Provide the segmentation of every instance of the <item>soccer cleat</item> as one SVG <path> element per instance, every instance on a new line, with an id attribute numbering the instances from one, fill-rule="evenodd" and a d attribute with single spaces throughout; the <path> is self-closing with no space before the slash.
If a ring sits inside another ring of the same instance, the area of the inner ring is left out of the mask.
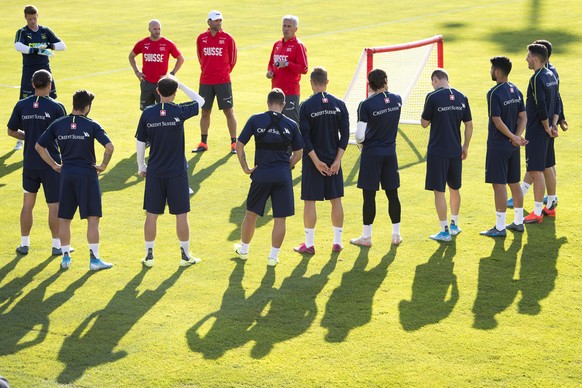
<path id="1" fill-rule="evenodd" d="M 333 252 L 337 252 L 338 253 L 342 251 L 343 250 L 343 246 L 340 244 L 333 244 L 332 249 Z"/>
<path id="2" fill-rule="evenodd" d="M 99 258 L 97 258 L 92 255 L 91 254 L 90 263 L 90 270 L 93 271 L 97 271 L 111 268 L 114 264 L 104 262 Z"/>
<path id="3" fill-rule="evenodd" d="M 16 252 L 23 255 L 27 255 L 29 252 L 29 246 L 20 246 L 16 248 Z"/>
<path id="4" fill-rule="evenodd" d="M 60 264 L 60 267 L 64 270 L 68 269 L 71 265 L 72 260 L 71 259 L 69 255 L 64 255 Z"/>
<path id="5" fill-rule="evenodd" d="M 352 239 L 350 239 L 350 243 L 354 245 L 367 247 L 371 247 L 372 245 L 371 237 L 368 237 L 366 238 L 362 236 L 360 236 L 360 237 Z"/>
<path id="6" fill-rule="evenodd" d="M 456 236 L 462 232 L 462 229 L 452 222 L 451 221 L 450 230 L 450 235 L 452 236 Z"/>
<path id="7" fill-rule="evenodd" d="M 153 252 L 151 248 L 148 248 L 148 252 L 146 256 L 141 262 L 144 266 L 149 268 L 153 267 L 154 263 L 154 259 Z"/>
<path id="8" fill-rule="evenodd" d="M 52 255 L 55 256 L 59 256 L 63 255 L 62 248 L 60 248 L 52 247 Z M 72 246 L 69 251 L 69 252 L 73 252 L 74 250 L 74 248 Z"/>
<path id="9" fill-rule="evenodd" d="M 236 148 L 236 144 L 234 141 L 232 144 L 231 142 L 230 153 L 233 154 L 237 154 Z"/>
<path id="10" fill-rule="evenodd" d="M 400 235 L 398 234 L 392 234 L 392 245 L 399 245 L 402 241 L 402 239 Z"/>
<path id="11" fill-rule="evenodd" d="M 491 237 L 506 237 L 506 233 L 507 234 L 505 229 L 500 231 L 495 227 L 494 227 L 490 229 L 489 230 L 480 232 L 480 235 Z"/>
<path id="12" fill-rule="evenodd" d="M 550 217 L 555 217 L 556 215 L 556 214 L 555 205 L 553 210 L 552 208 L 547 208 L 545 205 L 542 211 L 543 215 Z"/>
<path id="13" fill-rule="evenodd" d="M 445 230 L 438 233 L 434 235 L 429 236 L 430 239 L 437 241 L 445 241 L 447 242 L 452 240 L 451 235 L 449 232 L 448 227 L 445 227 Z"/>
<path id="14" fill-rule="evenodd" d="M 514 208 L 514 203 L 513 198 L 510 198 L 507 202 L 507 207 L 510 208 Z"/>
<path id="15" fill-rule="evenodd" d="M 315 254 L 315 250 L 314 246 L 308 247 L 304 244 L 306 243 L 303 243 L 299 246 L 294 248 L 294 251 L 299 253 L 306 254 Z"/>
<path id="16" fill-rule="evenodd" d="M 204 152 L 208 150 L 208 146 L 206 143 L 202 142 L 201 141 L 197 147 L 191 151 L 194 153 L 199 153 Z"/>
<path id="17" fill-rule="evenodd" d="M 514 223 L 512 223 L 508 225 L 507 224 L 506 229 L 518 232 L 524 232 L 524 228 L 523 224 L 520 224 L 518 225 Z"/>
<path id="18" fill-rule="evenodd" d="M 234 245 L 234 252 L 238 255 L 241 260 L 245 260 L 245 262 L 248 258 L 248 252 L 246 253 L 241 253 L 242 244 L 236 243 Z"/>
<path id="19" fill-rule="evenodd" d="M 201 262 L 201 259 L 194 257 L 189 254 L 186 254 L 183 249 L 182 247 L 181 249 L 181 257 L 180 266 L 184 267 L 199 263 Z"/>
<path id="20" fill-rule="evenodd" d="M 526 224 L 538 224 L 542 223 L 543 217 L 543 213 L 539 216 L 538 216 L 533 212 L 529 214 L 525 217 L 524 218 L 523 222 Z"/>
<path id="21" fill-rule="evenodd" d="M 275 267 L 279 262 L 278 258 L 273 258 L 269 257 L 268 260 L 267 265 L 273 267 Z"/>
<path id="22" fill-rule="evenodd" d="M 23 140 L 17 140 L 17 141 L 14 148 L 15 151 L 21 150 L 23 147 Z"/>

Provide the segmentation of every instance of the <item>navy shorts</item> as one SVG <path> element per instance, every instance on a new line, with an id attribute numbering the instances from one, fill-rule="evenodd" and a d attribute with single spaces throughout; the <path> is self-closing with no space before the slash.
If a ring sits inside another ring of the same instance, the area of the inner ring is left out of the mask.
<path id="1" fill-rule="evenodd" d="M 77 174 L 61 173 L 60 198 L 59 202 L 58 218 L 73 219 L 78 206 L 81 220 L 91 216 L 102 217 L 102 211 L 101 192 L 96 171 L 94 174 Z"/>
<path id="2" fill-rule="evenodd" d="M 299 119 L 300 103 L 300 95 L 285 95 L 285 105 L 283 113 L 286 116 L 290 118 L 299 124 L 300 118 Z"/>
<path id="3" fill-rule="evenodd" d="M 530 142 L 525 146 L 526 148 L 526 171 L 544 171 L 547 163 L 549 137 L 544 134 L 533 136 L 527 140 Z"/>
<path id="4" fill-rule="evenodd" d="M 216 96 L 218 104 L 219 110 L 233 108 L 233 100 L 232 85 L 229 81 L 229 83 L 217 84 L 209 85 L 211 84 L 200 84 L 199 90 L 199 94 L 205 99 L 205 102 L 201 109 L 210 110 L 213 108 L 213 103 Z"/>
<path id="5" fill-rule="evenodd" d="M 173 177 L 146 177 L 146 182 L 144 196 L 144 203 L 143 208 L 148 212 L 154 214 L 164 214 L 165 206 L 167 201 L 169 209 L 169 213 L 174 215 L 186 213 L 190 212 L 189 188 L 188 177 L 186 173 L 182 175 Z"/>
<path id="6" fill-rule="evenodd" d="M 24 190 L 29 193 L 37 193 L 42 183 L 46 203 L 59 203 L 60 181 L 60 174 L 51 168 L 39 169 L 33 169 L 23 168 L 22 179 L 22 185 Z"/>
<path id="7" fill-rule="evenodd" d="M 303 158 L 302 166 L 301 199 L 309 201 L 318 201 L 335 199 L 344 196 L 344 186 L 342 170 L 341 167 L 337 175 L 325 176 L 320 173 L 310 159 Z"/>
<path id="8" fill-rule="evenodd" d="M 461 188 L 462 176 L 462 161 L 461 157 L 442 157 L 429 154 L 427 156 L 427 168 L 426 172 L 425 189 L 433 191 L 434 190 L 444 193 L 447 185 L 454 190 L 458 190 Z"/>
<path id="9" fill-rule="evenodd" d="M 521 177 L 520 162 L 520 149 L 518 148 L 512 151 L 490 150 L 488 148 L 486 155 L 486 159 L 485 182 L 493 184 L 508 184 L 519 183 Z"/>
<path id="10" fill-rule="evenodd" d="M 294 196 L 292 182 L 291 180 L 276 182 L 258 182 L 252 181 L 247 198 L 247 210 L 257 214 L 263 216 L 267 199 L 271 197 L 272 209 L 274 218 L 281 218 L 295 215 L 294 208 Z"/>
<path id="11" fill-rule="evenodd" d="M 362 152 L 357 187 L 361 189 L 378 191 L 380 183 L 383 190 L 388 190 L 400 188 L 400 181 L 397 156 L 393 155 L 382 156 L 378 155 L 371 155 L 365 152 Z"/>
<path id="12" fill-rule="evenodd" d="M 160 97 L 157 91 L 157 84 L 155 84 L 145 80 L 140 82 L 140 110 L 144 110 L 147 107 L 155 104 L 160 102 Z"/>
<path id="13" fill-rule="evenodd" d="M 548 149 L 546 159 L 546 168 L 554 167 L 556 163 L 555 156 L 554 142 L 555 138 L 549 138 L 548 141 Z"/>
<path id="14" fill-rule="evenodd" d="M 21 80 L 20 95 L 20 99 L 23 99 L 29 96 L 34 95 L 34 89 L 32 85 L 32 79 L 33 75 L 37 70 L 41 70 L 43 69 L 48 71 L 52 74 L 49 64 L 37 67 L 32 69 L 28 68 L 23 68 Z M 56 91 L 56 84 L 53 78 L 51 87 L 51 91 L 49 95 L 51 98 L 55 99 L 57 98 Z"/>

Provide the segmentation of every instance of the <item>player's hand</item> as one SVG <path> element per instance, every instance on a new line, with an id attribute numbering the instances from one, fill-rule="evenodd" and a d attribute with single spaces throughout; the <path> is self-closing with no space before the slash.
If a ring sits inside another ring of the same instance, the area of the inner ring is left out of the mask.
<path id="1" fill-rule="evenodd" d="M 53 170 L 57 172 L 58 173 L 60 173 L 62 168 L 62 165 L 61 164 L 57 164 L 53 166 L 52 165 Z"/>
<path id="2" fill-rule="evenodd" d="M 327 176 L 332 175 L 329 166 L 327 166 L 327 164 L 321 161 L 318 161 L 315 165 L 315 166 L 320 173 L 324 176 Z"/>
<path id="3" fill-rule="evenodd" d="M 328 175 L 336 175 L 338 174 L 341 167 L 341 161 L 334 161 L 334 162 L 330 167 L 329 172 L 331 173 Z"/>
<path id="4" fill-rule="evenodd" d="M 562 120 L 560 120 L 559 124 L 561 128 L 563 131 L 567 131 L 568 129 L 568 122 L 564 119 Z"/>
<path id="5" fill-rule="evenodd" d="M 107 165 L 102 164 L 98 165 L 94 164 L 93 166 L 97 172 L 98 174 L 106 170 L 107 166 Z"/>
<path id="6" fill-rule="evenodd" d="M 44 49 L 39 49 L 38 55 L 41 55 L 49 57 L 53 57 L 54 55 L 53 51 L 52 50 Z"/>
<path id="7" fill-rule="evenodd" d="M 516 147 L 525 146 L 530 141 L 525 140 L 523 137 L 519 136 L 513 136 L 513 137 L 511 140 L 511 144 Z"/>
<path id="8" fill-rule="evenodd" d="M 466 159 L 468 155 L 468 147 L 463 146 L 462 149 L 462 156 L 461 154 L 462 160 L 466 160 Z"/>
<path id="9" fill-rule="evenodd" d="M 140 71 L 136 71 L 135 74 L 137 78 L 141 81 L 144 81 L 145 79 L 143 73 L 139 72 Z"/>
<path id="10" fill-rule="evenodd" d="M 243 168 L 243 170 L 245 173 L 250 175 L 251 174 L 256 170 L 257 166 L 252 167 L 254 168 L 247 168 L 249 167 Z"/>
<path id="11" fill-rule="evenodd" d="M 269 70 L 268 72 L 267 70 L 266 77 L 266 78 L 271 79 L 273 78 L 273 72 Z"/>
<path id="12" fill-rule="evenodd" d="M 138 168 L 138 175 L 143 178 L 146 178 L 147 166 L 145 165 Z"/>

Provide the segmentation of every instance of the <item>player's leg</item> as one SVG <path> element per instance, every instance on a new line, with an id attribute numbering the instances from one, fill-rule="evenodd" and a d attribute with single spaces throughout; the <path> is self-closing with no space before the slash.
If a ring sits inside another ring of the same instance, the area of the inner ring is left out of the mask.
<path id="1" fill-rule="evenodd" d="M 543 198 L 545 191 L 545 181 L 543 171 L 545 170 L 546 166 L 548 147 L 548 143 L 545 134 L 542 136 L 537 136 L 532 138 L 526 146 L 526 151 L 527 169 L 531 176 L 533 182 L 534 200 L 534 210 L 524 218 L 524 223 L 541 223 L 543 218 L 542 207 L 543 209 Z"/>
<path id="2" fill-rule="evenodd" d="M 300 102 L 299 104 L 300 96 L 298 95 L 285 95 L 285 105 L 283 113 L 288 117 L 299 123 L 299 112 Z"/>
<path id="3" fill-rule="evenodd" d="M 331 214 L 331 218 L 334 234 L 332 246 L 333 251 L 338 252 L 343 249 L 342 240 L 344 217 L 344 212 L 341 197 L 340 197 L 329 200 L 332 207 Z"/>
<path id="4" fill-rule="evenodd" d="M 228 129 L 231 141 L 231 153 L 236 155 L 236 146 L 237 126 L 237 122 L 236 117 L 234 113 L 234 108 L 228 108 L 223 110 L 226 117 Z"/>
<path id="5" fill-rule="evenodd" d="M 455 157 L 448 160 L 447 185 L 449 186 L 450 202 L 451 214 L 450 235 L 455 236 L 462 232 L 459 226 L 459 222 L 458 220 L 461 202 L 460 190 L 462 181 L 462 161 L 461 157 Z"/>
<path id="6" fill-rule="evenodd" d="M 398 194 L 398 189 L 394 188 L 394 189 L 385 190 L 386 196 L 388 199 L 388 211 L 392 224 L 392 244 L 399 245 L 402 241 L 400 233 L 401 211 L 401 205 Z"/>
<path id="7" fill-rule="evenodd" d="M 60 174 L 50 168 L 45 170 L 41 170 L 40 175 L 46 202 L 48 209 L 48 223 L 52 238 L 52 255 L 62 255 L 61 242 L 59 238 L 59 225 L 58 214 L 60 190 Z"/>
<path id="8" fill-rule="evenodd" d="M 201 141 L 196 148 L 193 149 L 192 152 L 203 152 L 208 150 L 208 133 L 210 125 L 210 117 L 213 106 L 214 100 L 216 95 L 216 91 L 214 85 L 199 84 L 199 95 L 205 99 L 205 101 L 200 111 L 200 119 Z"/>
<path id="9" fill-rule="evenodd" d="M 274 223 L 272 233 L 272 245 L 270 253 L 268 259 L 268 266 L 275 266 L 279 262 L 278 255 L 280 251 L 286 232 L 286 217 L 278 217 L 274 219 Z"/>
<path id="10" fill-rule="evenodd" d="M 215 85 L 215 89 L 218 106 L 220 110 L 223 110 L 226 118 L 228 130 L 230 135 L 231 142 L 230 149 L 231 153 L 236 153 L 235 142 L 236 144 L 237 128 L 237 121 L 234 113 L 233 104 L 233 100 L 232 85 L 230 82 L 222 84 Z"/>
<path id="11" fill-rule="evenodd" d="M 522 232 L 524 231 L 523 222 L 524 219 L 523 214 L 523 193 L 520 186 L 519 182 L 508 184 L 511 191 L 513 197 L 514 209 L 514 220 L 511 224 L 507 225 L 507 229 Z"/>
<path id="12" fill-rule="evenodd" d="M 425 190 L 433 191 L 435 207 L 440 225 L 440 232 L 428 237 L 434 240 L 445 241 L 450 241 L 451 239 L 450 233 L 448 228 L 447 213 L 447 205 L 445 197 L 445 189 L 447 181 L 448 167 L 448 159 L 429 154 L 427 155 L 425 184 Z"/>
<path id="13" fill-rule="evenodd" d="M 23 205 L 21 211 L 20 218 L 21 240 L 20 246 L 15 250 L 21 254 L 27 254 L 29 250 L 30 244 L 30 234 L 33 224 L 33 210 L 35 205 L 37 192 L 26 192 L 25 190 L 23 197 Z"/>
<path id="14" fill-rule="evenodd" d="M 202 140 L 205 143 L 207 143 L 207 138 L 210 125 L 211 109 L 206 109 L 202 108 L 201 111 L 200 126 L 201 130 Z"/>
<path id="15" fill-rule="evenodd" d="M 371 247 L 372 245 L 371 237 L 372 235 L 373 223 L 375 219 L 376 211 L 376 201 L 375 203 L 376 190 L 362 189 L 363 202 L 362 209 L 362 217 L 363 221 L 362 234 L 356 238 L 350 239 L 351 244 L 360 246 Z"/>

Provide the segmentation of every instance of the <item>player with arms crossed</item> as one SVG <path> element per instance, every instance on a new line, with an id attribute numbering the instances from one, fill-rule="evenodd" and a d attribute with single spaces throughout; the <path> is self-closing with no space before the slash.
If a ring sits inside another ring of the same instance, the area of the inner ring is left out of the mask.
<path id="1" fill-rule="evenodd" d="M 98 179 L 98 174 L 106 170 L 113 153 L 114 146 L 102 127 L 97 122 L 86 117 L 90 112 L 94 95 L 86 90 L 79 90 L 73 96 L 73 108 L 71 114 L 52 123 L 40 137 L 35 147 L 44 161 L 56 171 L 61 173 L 61 183 L 58 214 L 60 223 L 59 232 L 62 245 L 63 256 L 60 267 L 67 270 L 71 264 L 70 252 L 71 228 L 71 223 L 78 206 L 81 219 L 87 219 L 87 239 L 89 244 L 90 270 L 99 270 L 111 268 L 112 264 L 104 262 L 99 258 L 99 223 L 102 212 L 101 192 Z M 95 139 L 104 146 L 105 150 L 101 164 L 97 166 L 94 147 Z M 57 163 L 48 151 L 48 147 L 56 142 L 61 153 L 62 164 Z"/>
<path id="2" fill-rule="evenodd" d="M 271 197 L 274 222 L 272 234 L 272 245 L 267 264 L 274 267 L 279 262 L 278 255 L 286 233 L 286 217 L 294 216 L 294 197 L 291 171 L 302 156 L 303 141 L 297 123 L 282 114 L 285 104 L 285 96 L 281 89 L 273 89 L 268 95 L 267 102 L 268 108 L 267 112 L 251 116 L 239 136 L 237 144 L 237 154 L 243 171 L 251 176 L 252 181 L 247 198 L 247 210 L 241 228 L 241 243 L 234 246 L 235 251 L 242 260 L 247 260 L 250 243 L 254 234 L 258 216 L 263 216 L 266 202 Z M 249 169 L 244 148 L 253 135 L 255 139 L 255 156 L 254 167 Z M 288 152 L 290 147 L 292 151 L 291 157 Z"/>
<path id="3" fill-rule="evenodd" d="M 547 47 L 541 44 L 529 44 L 526 59 L 529 69 L 534 71 L 528 85 L 526 105 L 527 122 L 526 135 L 528 142 L 526 146 L 526 167 L 533 181 L 534 191 L 534 210 L 523 219 L 525 224 L 541 223 L 543 219 L 543 199 L 546 185 L 544 172 L 548 166 L 549 158 L 554 156 L 550 152 L 549 144 L 551 138 L 558 136 L 557 124 L 559 119 L 560 109 L 558 94 L 558 81 L 552 71 L 545 67 L 548 55 Z M 547 200 L 552 206 L 556 195 Z"/>
<path id="4" fill-rule="evenodd" d="M 157 231 L 157 217 L 164 212 L 167 201 L 170 214 L 176 215 L 176 229 L 181 251 L 181 257 L 180 266 L 187 266 L 201 262 L 199 258 L 192 257 L 189 251 L 190 235 L 188 216 L 190 209 L 187 163 L 185 155 L 184 121 L 198 114 L 200 106 L 204 105 L 204 100 L 197 93 L 178 82 L 172 75 L 163 76 L 158 82 L 157 91 L 160 96 L 160 103 L 146 108 L 142 114 L 138 125 L 136 146 L 137 152 L 138 174 L 146 179 L 143 208 L 146 212 L 146 218 L 144 226 L 146 257 L 142 260 L 142 264 L 147 267 L 152 267 L 154 263 L 153 249 Z M 173 102 L 179 87 L 192 101 L 179 104 Z M 146 142 L 151 145 L 149 153 L 148 165 L 145 164 L 145 154 Z"/>
<path id="5" fill-rule="evenodd" d="M 157 83 L 161 77 L 167 74 L 169 66 L 169 59 L 170 55 L 176 59 L 176 63 L 170 74 L 175 75 L 179 70 L 184 62 L 184 58 L 181 53 L 173 42 L 161 36 L 162 27 L 159 20 L 154 19 L 149 22 L 148 28 L 151 35 L 137 42 L 129 55 L 129 62 L 136 76 L 140 82 L 140 109 L 143 111 L 146 107 L 160 102 L 160 97 L 156 91 Z M 139 72 L 135 58 L 138 54 L 142 54 L 142 71 Z"/>
<path id="6" fill-rule="evenodd" d="M 473 128 L 471 112 L 467 97 L 459 91 L 450 87 L 448 73 L 443 69 L 436 69 L 431 76 L 432 85 L 435 90 L 426 96 L 424 108 L 421 118 L 421 124 L 424 129 L 430 125 L 430 134 L 427 152 L 427 168 L 425 189 L 434 192 L 435 204 L 441 228 L 440 232 L 429 237 L 438 241 L 451 241 L 451 235 L 455 236 L 462 232 L 457 223 L 460 207 L 460 189 L 462 182 L 462 160 L 467 158 L 469 144 L 472 136 Z M 445 196 L 445 189 L 448 184 L 450 194 L 451 222 L 449 230 L 447 218 L 447 204 Z M 460 127 L 462 121 L 465 128 L 463 145 L 461 139 Z"/>
<path id="7" fill-rule="evenodd" d="M 305 242 L 293 249 L 298 253 L 315 254 L 314 239 L 315 227 L 317 219 L 316 210 L 316 201 L 330 200 L 332 208 L 331 216 L 334 233 L 332 248 L 333 252 L 339 252 L 343 249 L 342 240 L 342 233 L 344 214 L 341 199 L 344 195 L 344 186 L 341 161 L 348 143 L 349 133 L 349 117 L 345 102 L 326 92 L 328 82 L 327 71 L 322 67 L 315 67 L 310 76 L 311 87 L 314 93 L 311 97 L 302 103 L 300 111 L 300 127 L 305 145 L 302 166 L 301 198 L 304 202 L 304 214 Z"/>
<path id="8" fill-rule="evenodd" d="M 200 121 L 201 133 L 201 142 L 192 152 L 203 152 L 208 150 L 207 140 L 211 113 L 215 97 L 216 97 L 219 109 L 224 111 L 231 140 L 230 153 L 236 153 L 236 143 L 237 123 L 233 108 L 233 96 L 230 75 L 236 63 L 237 57 L 237 51 L 235 42 L 231 35 L 222 30 L 222 15 L 219 11 L 213 10 L 208 15 L 207 23 L 209 27 L 207 31 L 199 35 L 197 39 L 197 53 L 201 68 L 199 93 L 205 100 L 205 104 L 202 108 Z"/>
<path id="9" fill-rule="evenodd" d="M 282 26 L 283 38 L 275 43 L 270 54 L 266 77 L 272 80 L 272 88 L 281 88 L 285 94 L 286 102 L 285 109 L 283 113 L 297 122 L 299 121 L 300 81 L 302 74 L 307 74 L 308 69 L 307 54 L 306 49 L 302 42 L 295 36 L 298 28 L 298 16 L 287 15 L 282 18 Z"/>
<path id="10" fill-rule="evenodd" d="M 368 74 L 369 98 L 361 102 L 358 108 L 358 122 L 355 137 L 357 142 L 362 145 L 361 160 L 357 186 L 363 191 L 363 228 L 361 236 L 350 240 L 350 244 L 371 247 L 372 226 L 376 215 L 376 208 L 375 197 L 380 185 L 385 192 L 389 202 L 388 207 L 388 212 L 392 222 L 392 244 L 399 245 L 402 240 L 400 233 L 401 207 L 398 195 L 398 189 L 400 181 L 396 151 L 396 139 L 402 104 L 401 96 L 388 92 L 388 82 L 386 72 L 380 69 L 374 69 Z"/>
<path id="11" fill-rule="evenodd" d="M 52 75 L 46 70 L 37 70 L 32 77 L 32 83 L 35 94 L 19 101 L 14 108 L 8 123 L 8 134 L 20 140 L 25 140 L 22 181 L 24 192 L 23 204 L 20 217 L 21 245 L 15 250 L 22 255 L 28 254 L 30 245 L 30 234 L 33 224 L 33 212 L 38 191 L 42 183 L 44 193 L 48 208 L 48 222 L 52 237 L 52 255 L 58 255 L 62 254 L 59 232 L 58 208 L 59 202 L 60 174 L 45 163 L 35 149 L 37 140 L 53 121 L 66 115 L 65 106 L 49 97 L 52 84 Z M 61 159 L 55 143 L 50 143 L 47 148 L 53 159 L 60 163 Z"/>
<path id="12" fill-rule="evenodd" d="M 53 51 L 61 51 L 66 49 L 66 44 L 55 35 L 49 27 L 38 25 L 38 11 L 35 6 L 29 5 L 24 8 L 24 16 L 28 24 L 17 31 L 14 45 L 16 50 L 22 54 L 23 60 L 22 73 L 20 91 L 20 99 L 33 95 L 35 92 L 31 81 L 34 73 L 38 70 L 44 69 L 51 73 L 49 61 L 49 57 L 54 56 Z M 57 97 L 54 79 L 51 84 L 50 97 L 56 99 Z M 21 149 L 23 145 L 21 140 L 18 140 L 15 147 L 15 151 Z"/>
<path id="13" fill-rule="evenodd" d="M 523 219 L 523 195 L 519 182 L 521 172 L 520 167 L 520 146 L 524 146 L 528 143 L 521 136 L 525 128 L 527 119 L 522 94 L 516 86 L 508 81 L 508 76 L 512 68 L 510 58 L 499 56 L 490 59 L 491 65 L 491 79 L 497 83 L 487 94 L 488 113 L 489 118 L 485 177 L 485 183 L 491 183 L 493 187 L 496 211 L 496 225 L 492 228 L 479 234 L 491 237 L 506 237 L 506 228 L 518 232 L 524 232 Z M 515 214 L 513 223 L 506 226 L 507 193 L 506 184 L 510 187 L 516 205 L 514 210 Z"/>

